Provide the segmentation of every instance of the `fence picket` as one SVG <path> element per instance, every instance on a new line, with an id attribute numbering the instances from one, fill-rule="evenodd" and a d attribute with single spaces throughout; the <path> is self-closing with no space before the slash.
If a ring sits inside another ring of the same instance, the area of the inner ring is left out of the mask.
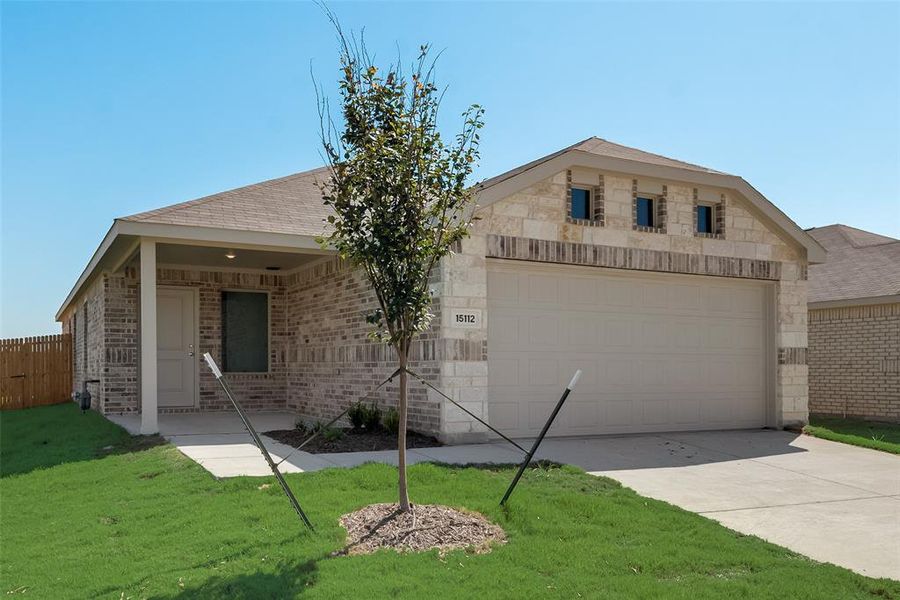
<path id="1" fill-rule="evenodd" d="M 6 339 L 0 340 L 0 410 L 6 410 L 61 403 L 69 400 L 72 382 L 72 342 L 70 333 L 56 335 Z"/>

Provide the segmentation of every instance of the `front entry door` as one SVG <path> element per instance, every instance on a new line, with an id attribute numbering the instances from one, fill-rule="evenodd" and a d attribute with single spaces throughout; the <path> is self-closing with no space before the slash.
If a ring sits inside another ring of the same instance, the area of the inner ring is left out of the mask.
<path id="1" fill-rule="evenodd" d="M 196 366 L 195 329 L 196 325 L 195 304 L 195 290 L 191 288 L 159 288 L 157 300 L 157 357 L 158 379 L 158 406 L 163 407 L 193 407 L 195 403 Z"/>

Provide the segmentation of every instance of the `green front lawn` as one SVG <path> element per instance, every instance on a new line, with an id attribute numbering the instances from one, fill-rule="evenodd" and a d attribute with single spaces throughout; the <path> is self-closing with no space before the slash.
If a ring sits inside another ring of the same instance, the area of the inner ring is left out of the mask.
<path id="1" fill-rule="evenodd" d="M 838 417 L 811 416 L 809 425 L 804 428 L 805 433 L 825 439 L 893 453 L 900 454 L 900 424 L 896 424 L 866 421 L 857 419 L 846 419 Z"/>
<path id="2" fill-rule="evenodd" d="M 900 583 L 866 578 L 834 566 L 817 563 L 779 547 L 730 531 L 707 519 L 641 496 L 608 479 L 592 477 L 570 467 L 533 470 L 525 475 L 506 512 L 496 505 L 512 475 L 510 467 L 491 470 L 418 464 L 409 471 L 413 501 L 463 506 L 483 513 L 506 529 L 510 542 L 483 556 L 457 552 L 442 557 L 435 553 L 400 555 L 389 551 L 366 556 L 331 557 L 344 540 L 336 519 L 342 514 L 369 503 L 393 501 L 396 469 L 380 464 L 287 477 L 319 531 L 315 534 L 305 532 L 272 478 L 241 478 L 218 481 L 169 445 L 136 442 L 95 414 L 82 415 L 71 405 L 2 413 L 0 508 L 0 594 L 28 598 L 443 598 L 822 598 L 900 598 Z"/>

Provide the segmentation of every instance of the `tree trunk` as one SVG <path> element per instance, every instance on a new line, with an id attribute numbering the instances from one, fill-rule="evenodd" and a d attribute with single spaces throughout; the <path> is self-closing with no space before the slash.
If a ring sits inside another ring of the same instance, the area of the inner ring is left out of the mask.
<path id="1" fill-rule="evenodd" d="M 408 496 L 406 462 L 407 403 L 407 366 L 408 354 L 406 344 L 401 343 L 399 351 L 399 404 L 398 408 L 399 416 L 398 442 L 399 498 L 399 504 L 401 512 L 407 512 L 411 509 Z"/>

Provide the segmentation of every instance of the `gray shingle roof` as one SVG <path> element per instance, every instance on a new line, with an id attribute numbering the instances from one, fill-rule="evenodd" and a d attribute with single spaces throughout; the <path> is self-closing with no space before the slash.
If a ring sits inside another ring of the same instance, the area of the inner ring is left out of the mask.
<path id="1" fill-rule="evenodd" d="M 328 181 L 328 167 L 316 169 L 278 178 L 189 201 L 124 217 L 120 220 L 128 221 L 267 232 L 314 236 L 322 234 L 325 228 L 324 220 L 331 211 L 323 204 L 319 184 Z"/>
<path id="2" fill-rule="evenodd" d="M 828 251 L 827 263 L 809 267 L 809 302 L 851 300 L 900 294 L 900 240 L 838 224 L 806 230 Z"/>

